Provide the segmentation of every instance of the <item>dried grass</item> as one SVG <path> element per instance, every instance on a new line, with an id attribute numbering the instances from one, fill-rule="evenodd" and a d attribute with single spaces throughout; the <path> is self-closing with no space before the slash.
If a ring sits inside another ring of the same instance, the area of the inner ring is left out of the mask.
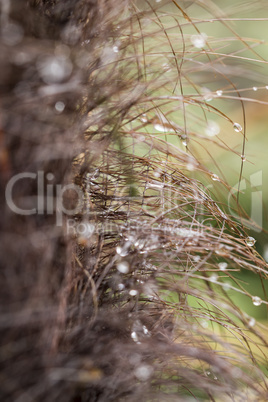
<path id="1" fill-rule="evenodd" d="M 216 175 L 199 158 L 199 148 L 209 149 L 212 143 L 231 152 L 223 136 L 207 137 L 201 129 L 214 114 L 222 117 L 233 128 L 232 119 L 210 103 L 209 98 L 221 97 L 239 102 L 243 112 L 245 102 L 250 101 L 236 85 L 237 77 L 249 72 L 260 77 L 256 65 L 266 62 L 257 54 L 257 42 L 236 34 L 230 16 L 210 1 L 196 1 L 194 7 L 202 7 L 229 30 L 231 37 L 207 38 L 203 48 L 194 47 L 189 29 L 194 28 L 199 41 L 202 21 L 191 17 L 190 2 L 168 1 L 164 4 L 156 2 L 68 1 L 12 1 L 7 12 L 2 1 L 2 22 L 14 21 L 23 28 L 24 35 L 16 42 L 16 28 L 8 26 L 13 44 L 3 32 L 1 45 L 1 187 L 3 195 L 9 179 L 17 173 L 41 171 L 54 174 L 53 183 L 63 185 L 73 181 L 82 189 L 84 196 L 83 210 L 63 220 L 63 227 L 55 225 L 55 214 L 20 216 L 12 213 L 2 198 L 1 237 L 2 285 L 0 326 L 2 342 L 0 353 L 2 394 L 5 401 L 128 401 L 247 400 L 266 400 L 268 395 L 265 375 L 267 342 L 260 327 L 231 300 L 230 289 L 252 297 L 233 273 L 243 269 L 253 271 L 263 282 L 267 277 L 266 263 L 248 243 L 244 226 L 229 215 L 225 206 L 205 186 L 209 180 L 225 192 L 231 190 L 214 160 Z M 33 207 L 36 201 L 36 182 L 28 181 L 15 188 L 14 199 L 17 204 Z M 244 117 L 240 154 L 245 152 L 246 129 Z M 203 88 L 207 81 L 221 90 L 222 94 Z M 68 218 L 75 222 L 76 234 L 68 232 Z M 245 217 L 236 197 L 232 197 L 238 213 Z M 228 45 L 240 41 L 240 50 L 234 50 Z M 51 61 L 59 63 L 56 72 L 51 70 Z M 71 194 L 65 205 L 74 205 Z M 259 8 L 261 1 L 246 6 Z M 243 160 L 241 160 L 240 181 L 243 174 Z M 79 234 L 79 225 L 87 230 Z"/>

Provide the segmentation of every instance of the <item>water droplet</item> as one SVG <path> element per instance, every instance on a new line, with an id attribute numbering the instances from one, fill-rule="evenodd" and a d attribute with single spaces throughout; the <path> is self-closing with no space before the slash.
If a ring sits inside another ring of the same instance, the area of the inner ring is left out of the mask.
<path id="1" fill-rule="evenodd" d="M 182 134 L 180 137 L 181 140 L 183 145 L 186 146 L 187 146 L 188 142 L 188 138 L 186 134 Z"/>
<path id="2" fill-rule="evenodd" d="M 146 114 L 142 114 L 142 116 L 140 118 L 141 122 L 145 123 L 149 121 L 148 120 Z"/>
<path id="3" fill-rule="evenodd" d="M 256 321 L 254 317 L 250 317 L 249 322 L 248 320 L 248 325 L 249 327 L 253 327 L 256 323 Z"/>
<path id="4" fill-rule="evenodd" d="M 136 332 L 134 331 L 131 332 L 131 337 L 134 341 L 135 342 L 140 343 Z"/>
<path id="5" fill-rule="evenodd" d="M 37 66 L 41 77 L 42 77 L 43 81 L 49 84 L 60 82 L 67 78 L 71 74 L 72 70 L 72 64 L 68 58 L 64 57 L 54 57 L 48 56 L 50 57 L 45 57 L 41 59 L 37 62 Z"/>
<path id="6" fill-rule="evenodd" d="M 259 306 L 263 303 L 262 302 L 261 298 L 257 296 L 253 296 L 252 299 L 253 305 L 258 306 Z"/>
<path id="7" fill-rule="evenodd" d="M 217 96 L 220 96 L 218 97 L 222 96 L 223 92 L 222 90 L 217 90 L 216 92 Z"/>
<path id="8" fill-rule="evenodd" d="M 124 261 L 120 262 L 117 265 L 117 270 L 122 273 L 125 274 L 127 274 L 129 271 L 129 266 L 128 262 Z"/>
<path id="9" fill-rule="evenodd" d="M 117 255 L 118 253 L 121 257 L 125 257 L 128 253 L 127 249 L 123 248 L 124 247 L 117 246 L 116 249 Z"/>
<path id="10" fill-rule="evenodd" d="M 118 46 L 114 45 L 116 46 L 113 46 L 113 51 L 116 53 L 118 53 L 119 49 Z"/>
<path id="11" fill-rule="evenodd" d="M 268 84 L 265 88 L 268 90 Z"/>
<path id="12" fill-rule="evenodd" d="M 205 132 L 207 136 L 212 137 L 218 135 L 220 132 L 220 127 L 216 122 L 212 120 L 208 120 L 207 125 L 206 129 L 205 127 Z"/>
<path id="13" fill-rule="evenodd" d="M 246 156 L 245 155 L 241 155 L 241 159 L 244 163 L 246 160 Z"/>
<path id="14" fill-rule="evenodd" d="M 166 133 L 169 132 L 174 132 L 174 130 L 170 127 L 164 124 L 156 123 L 155 122 L 154 127 L 157 131 Z"/>
<path id="15" fill-rule="evenodd" d="M 144 324 L 143 327 L 142 326 L 144 334 L 148 336 L 150 335 L 150 333 L 148 329 Z"/>
<path id="16" fill-rule="evenodd" d="M 164 183 L 161 183 L 156 181 L 154 182 L 148 182 L 147 181 L 146 186 L 152 188 L 163 189 L 164 187 Z"/>
<path id="17" fill-rule="evenodd" d="M 202 88 L 202 92 L 204 99 L 204 100 L 208 102 L 213 100 L 213 95 L 210 89 L 209 89 L 205 87 Z"/>
<path id="18" fill-rule="evenodd" d="M 138 293 L 139 292 L 135 289 L 131 289 L 129 292 L 129 295 L 132 296 L 136 296 Z"/>
<path id="19" fill-rule="evenodd" d="M 255 85 L 253 88 L 253 91 L 257 91 L 258 89 Z"/>
<path id="20" fill-rule="evenodd" d="M 64 102 L 60 101 L 58 101 L 57 103 L 56 101 L 55 108 L 58 113 L 64 112 L 62 111 L 65 109 L 65 105 Z"/>
<path id="21" fill-rule="evenodd" d="M 212 174 L 211 177 L 212 180 L 215 181 L 220 181 L 219 177 L 215 174 Z"/>
<path id="22" fill-rule="evenodd" d="M 207 35 L 204 33 L 202 33 L 198 35 L 192 35 L 191 38 L 191 43 L 197 48 L 202 48 L 206 45 Z"/>
<path id="23" fill-rule="evenodd" d="M 140 134 L 137 138 L 137 141 L 140 142 L 144 142 L 145 140 L 145 136 L 141 135 Z"/>
<path id="24" fill-rule="evenodd" d="M 134 374 L 138 380 L 143 381 L 147 381 L 151 376 L 153 372 L 153 368 L 151 366 L 144 364 L 139 366 L 135 369 Z"/>
<path id="25" fill-rule="evenodd" d="M 154 177 L 159 178 L 161 174 L 159 170 L 157 170 L 153 172 Z"/>
<path id="26" fill-rule="evenodd" d="M 233 127 L 236 132 L 242 132 L 242 130 L 243 130 L 241 125 L 239 123 L 235 123 L 234 122 Z"/>
<path id="27" fill-rule="evenodd" d="M 200 261 L 201 257 L 198 255 L 194 256 L 193 257 L 193 261 L 196 262 Z"/>
<path id="28" fill-rule="evenodd" d="M 220 262 L 218 265 L 220 270 L 223 271 L 225 271 L 228 265 L 226 262 Z"/>
<path id="29" fill-rule="evenodd" d="M 216 274 L 212 274 L 210 277 L 210 281 L 213 282 L 217 282 L 218 278 L 218 275 Z"/>
<path id="30" fill-rule="evenodd" d="M 90 43 L 90 39 L 87 39 L 80 44 L 83 46 L 84 46 Z"/>
<path id="31" fill-rule="evenodd" d="M 125 285 L 121 283 L 120 283 L 118 285 L 118 290 L 122 291 L 123 289 L 124 291 Z"/>
<path id="32" fill-rule="evenodd" d="M 154 128 L 158 131 L 161 132 L 166 132 L 168 131 L 166 127 L 163 125 L 156 123 L 158 124 L 154 124 Z"/>
<path id="33" fill-rule="evenodd" d="M 252 247 L 254 246 L 256 242 L 255 238 L 254 238 L 250 236 L 249 235 L 246 239 L 246 244 L 251 247 Z"/>
<path id="34" fill-rule="evenodd" d="M 194 171 L 195 169 L 195 165 L 191 163 L 188 163 L 186 166 L 186 168 L 190 171 Z"/>

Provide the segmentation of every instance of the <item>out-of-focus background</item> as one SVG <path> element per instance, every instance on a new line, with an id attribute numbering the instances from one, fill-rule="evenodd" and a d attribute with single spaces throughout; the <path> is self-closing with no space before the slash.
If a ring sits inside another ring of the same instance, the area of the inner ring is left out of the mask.
<path id="1" fill-rule="evenodd" d="M 239 200 L 244 209 L 254 222 L 244 222 L 249 231 L 250 236 L 256 239 L 256 249 L 268 263 L 268 132 L 268 3 L 264 1 L 255 1 L 251 2 L 214 0 L 215 5 L 219 6 L 226 15 L 225 20 L 230 16 L 231 21 L 227 21 L 233 32 L 221 23 L 209 22 L 200 24 L 200 30 L 209 36 L 223 38 L 223 53 L 230 53 L 230 47 L 224 48 L 224 38 L 230 37 L 234 32 L 240 36 L 244 43 L 234 40 L 231 46 L 232 51 L 238 58 L 231 63 L 238 72 L 237 76 L 232 76 L 232 81 L 239 91 L 240 97 L 245 98 L 243 102 L 246 118 L 246 140 L 244 153 L 246 160 L 243 164 L 242 180 L 240 184 L 241 192 L 239 196 Z M 220 170 L 224 173 L 225 179 L 230 186 L 236 187 L 239 180 L 241 166 L 242 142 L 243 138 L 242 134 L 233 131 L 227 121 L 214 115 L 213 120 L 221 126 L 219 136 L 232 150 L 236 151 L 238 155 L 218 147 L 213 147 L 213 157 L 216 161 L 219 168 L 216 173 L 221 176 Z M 235 122 L 239 122 L 243 127 L 243 109 L 239 100 L 231 100 L 227 96 L 237 96 L 231 88 L 225 89 L 221 86 L 219 89 L 223 91 L 223 95 L 217 99 L 213 99 L 210 103 L 225 113 Z M 255 307 L 247 297 L 231 292 L 233 299 L 237 300 L 237 304 L 242 306 L 248 314 L 260 320 L 267 320 L 267 310 L 266 306 Z M 244 271 L 236 276 L 244 282 L 244 286 L 253 294 L 265 297 L 261 282 L 256 275 Z M 210 161 L 205 152 L 201 152 L 205 162 L 211 165 L 211 170 L 215 171 L 215 164 Z M 197 18 L 202 18 L 198 9 L 190 6 L 189 12 Z M 228 204 L 226 192 L 222 190 L 222 200 L 224 204 Z M 246 44 L 255 46 L 251 50 L 246 48 Z M 248 70 L 239 74 L 240 67 Z M 228 213 L 234 213 L 233 209 L 226 208 Z M 267 283 L 264 287 L 268 290 Z M 221 190 L 219 185 L 218 194 Z"/>
<path id="2" fill-rule="evenodd" d="M 176 59 L 180 65 L 182 52 L 184 52 L 181 81 L 184 93 L 197 100 L 203 100 L 201 95 L 205 95 L 207 107 L 203 108 L 200 103 L 186 102 L 183 113 L 177 110 L 169 114 L 169 119 L 183 127 L 183 114 L 186 121 L 190 139 L 189 150 L 213 173 L 219 177 L 221 182 L 201 179 L 210 192 L 215 194 L 215 199 L 220 200 L 226 213 L 237 216 L 238 226 L 240 221 L 236 203 L 232 200 L 231 193 L 238 195 L 237 190 L 240 186 L 239 202 L 245 213 L 243 223 L 249 235 L 256 239 L 256 249 L 268 263 L 268 189 L 266 185 L 268 181 L 268 7 L 268 1 L 222 0 L 201 0 L 193 2 L 185 0 L 176 3 L 187 13 L 179 31 L 174 16 L 180 14 L 181 10 L 173 4 L 166 5 L 164 1 L 156 1 L 161 21 L 169 21 L 170 27 L 168 31 L 176 57 L 171 57 L 164 61 L 165 52 L 170 54 L 170 47 L 163 41 L 162 48 L 159 41 L 158 57 L 163 59 L 163 66 L 169 75 L 169 65 L 176 66 Z M 267 299 L 265 291 L 268 287 L 258 276 L 249 271 L 234 274 L 251 294 Z M 230 297 L 251 316 L 263 321 L 267 320 L 267 305 L 254 306 L 250 298 L 230 290 Z M 167 140 L 185 151 L 183 141 L 178 141 L 178 136 L 166 134 Z M 241 126 L 242 132 L 233 129 L 234 122 Z M 177 82 L 174 93 L 180 95 L 181 91 Z M 193 177 L 199 178 L 198 173 L 192 171 Z M 204 41 L 203 47 L 199 42 L 203 35 Z M 226 182 L 231 187 L 227 188 L 221 180 Z M 170 86 L 175 84 L 170 77 Z M 153 23 L 148 21 L 149 30 Z M 167 112 L 163 106 L 163 113 Z"/>
<path id="3" fill-rule="evenodd" d="M 268 263 L 268 135 L 268 8 L 268 4 L 264 1 L 254 2 L 217 0 L 213 2 L 218 6 L 233 20 L 227 23 L 243 40 L 245 44 L 252 45 L 256 39 L 256 46 L 250 51 L 238 41 L 233 41 L 232 50 L 237 56 L 248 59 L 238 59 L 232 63 L 237 67 L 238 72 L 240 66 L 244 66 L 249 72 L 232 77 L 232 82 L 236 85 L 242 98 L 250 99 L 243 102 L 246 116 L 246 135 L 245 154 L 246 160 L 243 165 L 243 177 L 240 185 L 241 191 L 239 200 L 246 212 L 256 222 L 256 228 L 252 222 L 246 223 L 250 235 L 256 239 L 256 249 Z M 232 186 L 237 186 L 239 179 L 241 164 L 241 157 L 232 153 L 215 146 L 212 153 L 219 167 L 224 173 L 227 183 Z M 224 89 L 223 96 L 218 99 L 214 99 L 211 103 L 227 114 L 233 121 L 238 122 L 243 126 L 243 112 L 241 103 L 237 100 L 224 99 Z M 242 155 L 242 135 L 233 131 L 225 120 L 214 118 L 222 130 L 219 135 L 230 148 Z M 255 307 L 248 298 L 232 291 L 232 298 L 237 300 L 237 304 L 242 306 L 248 314 L 260 320 L 267 320 L 267 310 L 266 306 Z M 257 275 L 254 275 L 247 271 L 243 271 L 238 277 L 244 282 L 244 286 L 253 294 L 265 297 L 262 285 Z M 200 30 L 208 35 L 225 38 L 231 35 L 230 29 L 225 28 L 223 23 L 202 23 Z M 192 7 L 192 12 L 198 19 L 198 10 Z M 226 96 L 235 95 L 227 90 Z M 228 202 L 225 192 L 224 203 Z M 227 53 L 230 49 L 222 49 Z M 267 283 L 265 289 L 268 290 Z M 213 162 L 211 167 L 213 171 Z"/>

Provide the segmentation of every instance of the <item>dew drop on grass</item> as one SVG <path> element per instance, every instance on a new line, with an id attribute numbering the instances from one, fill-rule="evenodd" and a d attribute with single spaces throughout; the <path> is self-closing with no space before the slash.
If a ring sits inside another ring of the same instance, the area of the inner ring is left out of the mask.
<path id="1" fill-rule="evenodd" d="M 248 322 L 248 326 L 251 327 L 253 327 L 256 323 L 256 321 L 254 317 L 251 317 Z"/>
<path id="2" fill-rule="evenodd" d="M 253 88 L 253 91 L 257 91 L 258 89 L 255 85 Z"/>
<path id="3" fill-rule="evenodd" d="M 135 370 L 134 373 L 137 379 L 141 381 L 147 381 L 151 376 L 153 372 L 153 368 L 151 366 L 143 364 L 143 365 L 138 366 Z"/>
<path id="4" fill-rule="evenodd" d="M 134 331 L 132 331 L 131 334 L 131 338 L 132 338 L 134 342 L 140 343 L 136 332 Z"/>
<path id="5" fill-rule="evenodd" d="M 220 181 L 219 177 L 215 174 L 212 174 L 211 177 L 212 180 L 215 181 Z"/>
<path id="6" fill-rule="evenodd" d="M 157 123 L 158 124 L 154 124 L 155 131 L 156 130 L 160 132 L 166 132 L 168 131 L 166 127 L 164 125 Z"/>
<path id="7" fill-rule="evenodd" d="M 241 159 L 244 163 L 246 160 L 246 156 L 245 155 L 241 155 Z"/>
<path id="8" fill-rule="evenodd" d="M 207 125 L 206 129 L 205 127 L 205 132 L 207 136 L 212 137 L 218 135 L 220 132 L 220 128 L 218 124 L 214 121 L 212 120 L 208 120 Z"/>
<path id="9" fill-rule="evenodd" d="M 250 236 L 249 235 L 246 239 L 246 244 L 251 247 L 252 247 L 254 246 L 256 242 L 255 238 L 254 238 Z"/>
<path id="10" fill-rule="evenodd" d="M 136 289 L 132 289 L 129 291 L 129 295 L 134 297 L 135 296 L 139 293 L 138 292 Z"/>
<path id="11" fill-rule="evenodd" d="M 195 169 L 195 165 L 191 163 L 187 163 L 186 168 L 190 171 L 194 171 Z"/>
<path id="12" fill-rule="evenodd" d="M 157 181 L 153 182 L 147 182 L 146 184 L 148 188 L 155 188 L 160 189 L 164 188 L 165 184 L 160 182 L 156 182 Z"/>
<path id="13" fill-rule="evenodd" d="M 228 265 L 226 262 L 220 262 L 218 265 L 220 270 L 223 271 L 225 271 Z"/>
<path id="14" fill-rule="evenodd" d="M 154 126 L 155 130 L 157 130 L 157 131 L 166 133 L 169 132 L 174 132 L 174 130 L 170 127 L 166 126 L 168 125 L 157 123 L 155 123 Z"/>
<path id="15" fill-rule="evenodd" d="M 213 282 L 217 282 L 218 278 L 218 275 L 216 274 L 212 274 L 210 277 L 210 281 Z"/>
<path id="16" fill-rule="evenodd" d="M 65 106 L 64 102 L 60 101 L 58 101 L 57 103 L 56 101 L 55 108 L 58 113 L 59 113 L 63 112 L 65 108 Z"/>
<path id="17" fill-rule="evenodd" d="M 263 303 L 262 302 L 261 298 L 257 296 L 253 296 L 252 299 L 253 305 L 255 306 L 259 306 Z"/>
<path id="18" fill-rule="evenodd" d="M 123 262 L 119 262 L 117 265 L 117 270 L 121 273 L 125 274 L 129 272 L 129 264 L 125 261 L 121 261 Z"/>
<path id="19" fill-rule="evenodd" d="M 141 122 L 145 123 L 149 121 L 148 120 L 146 114 L 142 114 L 142 116 L 140 118 Z"/>
<path id="20" fill-rule="evenodd" d="M 90 43 L 90 39 L 87 39 L 81 43 L 82 45 L 83 46 L 84 46 Z"/>
<path id="21" fill-rule="evenodd" d="M 143 329 L 143 333 L 147 336 L 151 335 L 150 334 L 149 330 L 148 329 L 144 324 L 142 328 Z"/>
<path id="22" fill-rule="evenodd" d="M 118 290 L 122 291 L 123 289 L 124 291 L 125 285 L 121 283 L 120 283 L 118 285 Z"/>
<path id="23" fill-rule="evenodd" d="M 209 89 L 205 87 L 202 88 L 202 93 L 205 101 L 209 102 L 213 100 L 213 95 L 210 89 Z"/>
<path id="24" fill-rule="evenodd" d="M 119 49 L 118 50 L 118 46 L 114 45 L 116 46 L 113 46 L 113 51 L 116 53 L 118 53 Z"/>
<path id="25" fill-rule="evenodd" d="M 268 84 L 265 88 L 268 90 Z"/>
<path id="26" fill-rule="evenodd" d="M 71 62 L 68 58 L 62 57 L 56 57 L 48 56 L 40 59 L 37 63 L 37 67 L 40 75 L 44 82 L 48 84 L 54 84 L 60 82 L 70 76 L 73 67 Z"/>
<path id="27" fill-rule="evenodd" d="M 125 257 L 128 253 L 128 251 L 126 247 L 117 246 L 116 249 L 117 255 L 118 253 L 121 257 Z"/>
<path id="28" fill-rule="evenodd" d="M 243 130 L 241 125 L 238 123 L 234 123 L 233 125 L 234 131 L 238 132 L 242 132 L 242 130 Z"/>
<path id="29" fill-rule="evenodd" d="M 137 138 L 137 142 L 144 142 L 145 140 L 145 136 L 141 135 L 140 134 Z"/>
<path id="30" fill-rule="evenodd" d="M 199 49 L 204 47 L 206 44 L 207 35 L 204 33 L 202 33 L 198 35 L 192 35 L 191 38 L 191 42 L 195 47 Z"/>
<path id="31" fill-rule="evenodd" d="M 218 97 L 222 96 L 223 92 L 222 90 L 217 90 L 216 92 L 217 96 L 220 96 Z"/>

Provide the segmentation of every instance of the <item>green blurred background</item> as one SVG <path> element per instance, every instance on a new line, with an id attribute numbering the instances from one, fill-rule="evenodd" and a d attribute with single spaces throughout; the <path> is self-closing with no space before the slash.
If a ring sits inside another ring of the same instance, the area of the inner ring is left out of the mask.
<path id="1" fill-rule="evenodd" d="M 206 49 L 210 49 L 211 56 L 202 53 L 202 49 L 192 50 L 185 54 L 185 60 L 182 69 L 198 86 L 198 90 L 184 81 L 184 94 L 198 96 L 200 88 L 206 88 L 215 94 L 218 89 L 224 92 L 220 97 L 213 96 L 207 103 L 227 115 L 227 119 L 207 109 L 205 115 L 201 107 L 187 105 L 186 114 L 189 131 L 196 132 L 205 131 L 206 119 L 213 121 L 219 126 L 221 132 L 215 137 L 215 145 L 206 139 L 199 139 L 192 147 L 198 160 L 234 188 L 239 181 L 242 159 L 243 134 L 235 132 L 231 122 L 238 122 L 245 130 L 246 139 L 244 152 L 246 160 L 243 164 L 243 170 L 239 200 L 244 210 L 257 224 L 244 222 L 249 234 L 256 239 L 256 249 L 268 263 L 268 189 L 266 185 L 268 181 L 268 68 L 268 2 L 260 0 L 254 1 L 237 0 L 193 1 L 184 0 L 176 2 L 187 12 L 192 21 L 181 18 L 180 11 L 173 4 L 157 1 L 158 13 L 163 23 L 175 27 L 168 31 L 175 51 L 180 54 L 182 47 L 182 37 L 174 22 L 172 15 L 179 15 L 184 38 L 188 50 L 191 36 L 197 34 L 196 28 L 207 36 Z M 230 297 L 250 315 L 264 322 L 268 318 L 266 305 L 255 307 L 250 298 L 230 290 Z M 243 286 L 249 290 L 251 294 L 267 299 L 259 277 L 251 272 L 245 271 L 234 275 L 243 282 Z M 234 214 L 234 208 L 229 209 L 228 200 L 229 192 L 223 184 L 209 181 L 204 183 L 221 203 L 227 213 Z M 191 68 L 220 58 L 219 54 L 228 55 L 233 57 L 223 57 L 221 62 L 214 64 L 216 70 L 203 68 L 198 71 Z M 176 136 L 167 135 L 168 141 L 186 150 Z M 171 51 L 164 42 L 159 44 L 159 61 L 166 50 Z M 177 112 L 170 115 L 171 120 L 182 124 Z M 229 149 L 225 149 L 220 146 L 222 140 Z M 243 107 L 246 115 L 246 125 L 243 119 Z M 167 61 L 174 65 L 174 58 Z M 268 284 L 264 285 L 268 294 Z M 239 99 L 240 95 L 243 100 L 243 105 Z M 140 3 L 143 9 L 145 3 Z M 179 88 L 176 94 L 180 94 Z"/>

